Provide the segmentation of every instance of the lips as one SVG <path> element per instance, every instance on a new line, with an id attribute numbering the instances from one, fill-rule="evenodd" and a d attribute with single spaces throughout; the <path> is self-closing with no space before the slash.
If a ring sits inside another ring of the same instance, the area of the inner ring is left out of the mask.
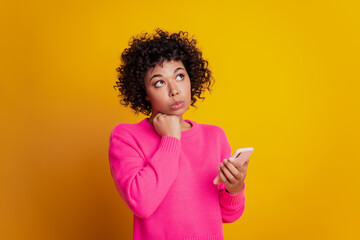
<path id="1" fill-rule="evenodd" d="M 172 106 L 179 105 L 184 103 L 184 101 L 181 101 L 179 100 L 174 102 L 170 105 Z"/>
<path id="2" fill-rule="evenodd" d="M 184 105 L 184 101 L 176 101 L 171 104 L 171 108 L 174 110 L 177 110 L 183 107 Z"/>

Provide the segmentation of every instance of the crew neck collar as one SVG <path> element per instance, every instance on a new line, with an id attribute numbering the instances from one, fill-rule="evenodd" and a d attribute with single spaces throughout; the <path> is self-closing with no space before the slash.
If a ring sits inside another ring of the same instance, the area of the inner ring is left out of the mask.
<path id="1" fill-rule="evenodd" d="M 190 129 L 189 129 L 182 131 L 181 130 L 181 134 L 188 134 L 194 132 L 198 127 L 198 123 L 192 120 L 188 119 L 185 119 L 183 120 L 193 125 L 192 126 Z M 148 122 L 148 118 L 144 118 L 141 122 L 140 120 L 140 124 L 145 126 L 149 128 L 151 128 L 155 131 L 154 127 L 152 123 Z"/>

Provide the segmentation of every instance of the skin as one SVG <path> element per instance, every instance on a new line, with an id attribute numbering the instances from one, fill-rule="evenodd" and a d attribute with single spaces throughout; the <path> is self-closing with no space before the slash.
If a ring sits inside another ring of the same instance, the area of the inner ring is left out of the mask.
<path id="1" fill-rule="evenodd" d="M 166 61 L 165 59 L 162 66 L 158 64 L 153 68 L 149 68 L 145 76 L 144 82 L 146 90 L 146 95 L 145 99 L 151 103 L 152 111 L 150 118 L 146 120 L 155 126 L 154 127 L 159 136 L 171 136 L 181 140 L 181 132 L 192 128 L 192 125 L 183 119 L 183 115 L 189 108 L 191 101 L 191 82 L 187 72 L 182 62 L 180 61 Z M 246 167 L 233 165 L 227 158 L 219 168 L 219 174 L 225 185 L 228 192 L 235 194 L 241 191 L 243 187 L 243 183 L 246 175 Z M 184 101 L 184 105 L 182 108 L 175 110 L 170 107 L 173 102 L 179 100 Z"/>
<path id="2" fill-rule="evenodd" d="M 218 170 L 219 172 L 220 177 L 224 183 L 228 192 L 235 195 L 236 194 L 242 191 L 242 190 L 244 186 L 244 182 L 247 172 L 247 165 L 242 166 L 238 166 L 236 165 L 228 159 L 224 159 L 224 161 L 220 166 Z"/>
<path id="3" fill-rule="evenodd" d="M 191 83 L 187 72 L 182 62 L 180 61 L 164 61 L 163 66 L 157 65 L 153 68 L 148 69 L 144 81 L 147 96 L 145 98 L 146 100 L 151 102 L 152 110 L 151 117 L 147 119 L 151 123 L 159 130 L 163 132 L 167 132 L 164 128 L 169 126 L 155 126 L 154 121 L 158 120 L 168 125 L 166 118 L 169 117 L 169 122 L 176 121 L 171 119 L 174 117 L 178 119 L 180 126 L 180 131 L 184 131 L 189 129 L 193 126 L 184 120 L 182 115 L 189 109 L 191 98 Z M 180 100 L 184 101 L 184 106 L 178 110 L 171 109 L 170 105 L 176 100 Z M 180 139 L 181 135 L 179 132 L 171 131 L 177 137 Z M 160 76 L 152 77 L 155 75 L 162 75 Z"/>

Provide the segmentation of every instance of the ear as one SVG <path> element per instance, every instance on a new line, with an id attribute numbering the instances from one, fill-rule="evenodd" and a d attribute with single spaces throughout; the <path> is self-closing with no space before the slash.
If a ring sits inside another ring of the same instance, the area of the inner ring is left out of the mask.
<path id="1" fill-rule="evenodd" d="M 150 101 L 150 97 L 146 96 L 145 99 L 148 101 Z"/>

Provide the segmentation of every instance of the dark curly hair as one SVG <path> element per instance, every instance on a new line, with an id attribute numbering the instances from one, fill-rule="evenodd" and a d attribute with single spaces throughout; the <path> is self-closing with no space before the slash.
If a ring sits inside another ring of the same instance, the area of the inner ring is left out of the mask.
<path id="1" fill-rule="evenodd" d="M 162 65 L 164 60 L 175 61 L 181 60 L 189 76 L 191 83 L 191 106 L 198 108 L 194 105 L 197 100 L 196 97 L 205 100 L 201 95 L 207 88 L 211 94 L 210 85 L 213 85 L 214 79 L 211 72 L 208 68 L 208 62 L 202 58 L 202 52 L 196 46 L 197 41 L 194 39 L 187 39 L 188 33 L 181 31 L 171 34 L 156 27 L 156 33 L 151 36 L 147 33 L 134 37 L 128 43 L 130 47 L 125 49 L 121 55 L 122 64 L 116 68 L 118 75 L 118 80 L 113 87 L 119 90 L 120 103 L 126 106 L 130 104 L 136 115 L 140 112 L 146 115 L 151 114 L 151 103 L 145 99 L 146 95 L 146 90 L 144 80 L 147 70 L 154 67 L 159 64 Z"/>

